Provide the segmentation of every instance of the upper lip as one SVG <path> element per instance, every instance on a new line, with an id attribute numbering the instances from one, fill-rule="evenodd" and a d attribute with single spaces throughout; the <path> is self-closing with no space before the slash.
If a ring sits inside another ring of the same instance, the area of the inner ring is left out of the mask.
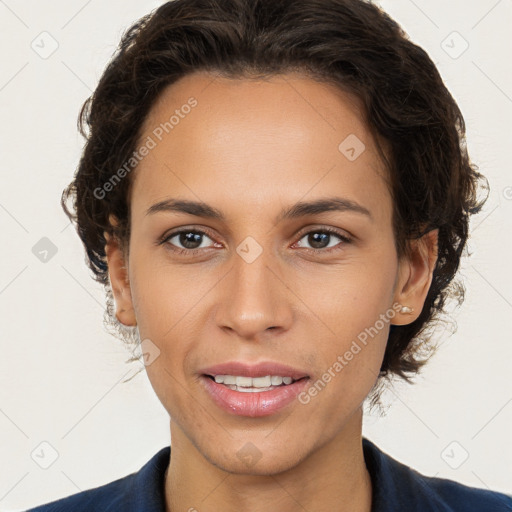
<path id="1" fill-rule="evenodd" d="M 212 376 L 221 375 L 228 375 L 252 377 L 263 377 L 268 375 L 272 376 L 291 377 L 294 381 L 305 377 L 310 377 L 307 373 L 298 369 L 272 361 L 261 362 L 257 364 L 249 364 L 244 362 L 230 361 L 205 368 L 199 371 L 203 374 Z"/>

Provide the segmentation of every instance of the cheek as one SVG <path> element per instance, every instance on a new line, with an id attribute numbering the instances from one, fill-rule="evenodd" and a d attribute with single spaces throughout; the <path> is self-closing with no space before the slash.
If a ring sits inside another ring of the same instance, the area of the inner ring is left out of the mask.
<path id="1" fill-rule="evenodd" d="M 131 292 L 141 340 L 147 339 L 156 345 L 159 355 L 151 365 L 146 367 L 148 377 L 158 397 L 166 407 L 172 407 L 174 412 L 187 409 L 189 397 L 183 390 L 184 384 L 197 366 L 194 362 L 194 354 L 203 353 L 200 344 L 205 338 L 205 328 L 209 320 L 209 299 L 216 284 L 223 275 L 205 266 L 184 270 L 181 266 L 169 264 L 161 254 L 157 258 L 154 251 L 133 250 L 130 258 L 131 278 Z"/>
<path id="2" fill-rule="evenodd" d="M 316 425 L 321 428 L 326 436 L 335 435 L 341 426 L 363 403 L 377 380 L 385 349 L 389 330 L 389 322 L 380 319 L 379 315 L 373 316 L 353 318 L 345 330 L 343 326 L 338 327 L 337 335 L 331 339 L 328 349 L 323 351 L 323 366 L 299 399 L 305 405 L 309 417 L 313 418 Z"/>
<path id="3" fill-rule="evenodd" d="M 196 273 L 194 281 L 190 279 L 190 272 L 183 272 L 179 266 L 172 266 L 168 264 L 148 252 L 138 255 L 134 252 L 130 264 L 134 270 L 131 283 L 132 298 L 142 340 L 142 336 L 165 342 L 175 338 L 180 330 L 193 328 L 190 319 L 195 315 L 203 297 L 207 294 L 211 284 Z"/>
<path id="4" fill-rule="evenodd" d="M 335 412 L 337 417 L 344 417 L 364 400 L 376 381 L 384 355 L 391 322 L 397 312 L 392 303 L 397 267 L 396 256 L 390 251 L 375 258 L 355 263 L 333 276 L 323 294 L 316 292 L 312 299 L 316 300 L 317 310 L 330 331 L 321 342 L 322 361 L 323 365 L 304 401 L 310 400 L 310 404 L 315 413 L 320 415 L 327 424 L 332 422 L 328 415 Z M 331 404 L 325 409 L 320 406 L 321 402 Z"/>
<path id="5" fill-rule="evenodd" d="M 307 297 L 308 305 L 324 322 L 331 332 L 336 334 L 345 342 L 350 338 L 355 338 L 361 332 L 370 327 L 388 310 L 392 307 L 394 290 L 398 267 L 398 262 L 391 244 L 386 244 L 382 248 L 363 255 L 358 255 L 346 261 L 342 266 L 332 268 L 326 273 L 324 269 L 304 277 L 298 276 L 294 283 L 300 283 L 302 296 Z M 318 285 L 324 283 L 322 287 Z"/>
<path id="6" fill-rule="evenodd" d="M 179 274 L 153 264 L 149 264 L 150 260 L 146 259 L 146 265 L 135 258 L 131 262 L 132 267 L 137 269 L 131 279 L 131 289 L 133 305 L 137 318 L 138 328 L 143 350 L 148 349 L 152 361 L 146 368 L 149 379 L 157 395 L 164 404 L 172 402 L 168 396 L 176 389 L 183 380 L 184 368 L 194 340 L 194 330 L 197 326 L 194 317 L 196 310 L 194 306 L 200 298 L 201 291 L 186 285 Z"/>

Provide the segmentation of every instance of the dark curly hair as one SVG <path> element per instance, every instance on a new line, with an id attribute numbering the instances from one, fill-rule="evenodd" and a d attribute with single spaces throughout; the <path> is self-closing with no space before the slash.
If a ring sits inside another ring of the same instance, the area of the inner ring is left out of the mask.
<path id="1" fill-rule="evenodd" d="M 466 150 L 464 118 L 434 64 L 425 51 L 411 42 L 400 26 L 378 7 L 363 0 L 173 0 L 135 22 L 124 34 L 118 48 L 105 70 L 94 93 L 84 102 L 78 121 L 78 127 L 86 142 L 74 179 L 64 191 L 61 203 L 66 213 L 77 226 L 77 231 L 85 247 L 88 264 L 96 280 L 104 285 L 107 295 L 105 321 L 128 341 L 128 331 L 115 318 L 104 248 L 106 231 L 116 238 L 127 253 L 130 230 L 129 219 L 130 176 L 121 180 L 106 194 L 98 194 L 132 155 L 138 144 L 142 126 L 150 109 L 165 87 L 194 71 L 206 71 L 228 78 L 256 79 L 297 71 L 318 81 L 333 84 L 363 100 L 366 122 L 374 137 L 387 168 L 389 184 L 394 206 L 393 219 L 396 248 L 399 256 L 407 252 L 408 240 L 418 238 L 432 229 L 438 229 L 438 257 L 431 286 L 418 319 L 406 326 L 392 325 L 379 377 L 399 376 L 409 382 L 429 358 L 420 356 L 432 344 L 430 328 L 437 323 L 449 297 L 463 299 L 464 289 L 460 283 L 453 282 L 468 235 L 469 216 L 479 211 L 484 201 L 478 199 L 479 183 L 485 179 L 470 161 Z M 112 213 L 120 223 L 113 227 L 108 220 Z M 71 195 L 73 199 L 73 213 L 65 205 Z"/>

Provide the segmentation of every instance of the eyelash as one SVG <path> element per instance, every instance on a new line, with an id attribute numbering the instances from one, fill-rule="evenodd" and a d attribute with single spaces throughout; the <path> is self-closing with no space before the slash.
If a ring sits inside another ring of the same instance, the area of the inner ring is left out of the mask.
<path id="1" fill-rule="evenodd" d="M 158 246 L 167 243 L 170 248 L 170 250 L 178 254 L 196 255 L 196 254 L 205 249 L 206 248 L 187 249 L 179 248 L 167 242 L 172 238 L 183 233 L 191 233 L 205 235 L 213 240 L 213 237 L 206 231 L 199 229 L 181 229 L 164 235 L 158 242 Z M 352 242 L 352 239 L 346 235 L 342 234 L 335 229 L 326 227 L 327 228 L 318 228 L 305 232 L 301 234 L 299 240 L 312 233 L 326 233 L 337 236 L 344 244 L 348 244 Z M 335 250 L 340 250 L 337 243 L 335 247 L 321 249 L 301 248 L 304 250 L 315 253 L 329 253 Z"/>

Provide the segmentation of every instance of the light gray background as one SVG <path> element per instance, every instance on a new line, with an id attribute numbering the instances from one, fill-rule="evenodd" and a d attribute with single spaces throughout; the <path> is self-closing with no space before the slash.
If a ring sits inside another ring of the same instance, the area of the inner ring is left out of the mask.
<path id="1" fill-rule="evenodd" d="M 104 301 L 102 288 L 92 280 L 86 267 L 81 242 L 59 206 L 60 193 L 72 178 L 83 142 L 75 127 L 79 108 L 93 90 L 123 31 L 134 21 L 163 2 L 137 0 L 82 1 L 0 0 L 0 131 L 0 226 L 2 237 L 0 276 L 1 348 L 0 377 L 0 510 L 15 511 L 109 482 L 139 469 L 158 449 L 170 443 L 168 417 L 143 373 L 123 384 L 139 367 L 123 363 L 130 354 L 102 325 Z M 512 176 L 510 169 L 512 95 L 511 0 L 446 1 L 436 0 L 387 0 L 380 3 L 403 26 L 409 36 L 429 52 L 466 117 L 470 154 L 490 181 L 492 191 L 484 212 L 472 221 L 471 258 L 464 260 L 462 275 L 468 290 L 466 302 L 456 315 L 458 331 L 446 341 L 414 386 L 398 386 L 386 395 L 390 407 L 386 417 L 367 416 L 363 433 L 389 454 L 425 474 L 451 478 L 465 484 L 512 493 L 512 396 L 511 373 L 512 341 L 510 322 L 512 315 Z M 58 251 L 44 263 L 31 250 L 44 236 L 51 240 Z M 59 44 L 53 55 L 39 55 L 52 49 L 53 40 Z M 47 469 L 40 467 L 51 462 L 54 449 L 59 455 Z"/>

